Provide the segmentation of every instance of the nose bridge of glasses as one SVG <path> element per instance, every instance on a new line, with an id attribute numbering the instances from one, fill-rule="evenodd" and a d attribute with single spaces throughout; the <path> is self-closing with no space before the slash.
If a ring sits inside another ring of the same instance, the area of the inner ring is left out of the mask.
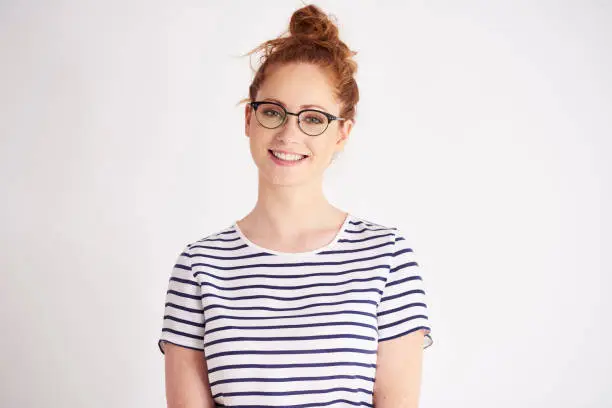
<path id="1" fill-rule="evenodd" d="M 310 133 L 309 133 L 307 129 L 303 127 L 303 123 L 305 123 L 300 120 L 302 115 L 308 112 L 306 111 L 308 110 L 303 110 L 296 113 L 285 110 L 286 114 L 283 119 L 283 120 L 279 126 L 280 127 L 286 128 L 287 126 L 288 118 L 291 114 L 291 116 L 295 116 L 295 123 L 296 127 L 300 132 L 305 134 L 309 136 L 314 136 Z"/>
<path id="2" fill-rule="evenodd" d="M 300 123 L 300 113 L 295 113 L 285 110 L 285 114 L 282 121 L 281 126 L 286 125 L 287 122 L 290 115 L 296 117 L 296 123 L 301 130 Z"/>

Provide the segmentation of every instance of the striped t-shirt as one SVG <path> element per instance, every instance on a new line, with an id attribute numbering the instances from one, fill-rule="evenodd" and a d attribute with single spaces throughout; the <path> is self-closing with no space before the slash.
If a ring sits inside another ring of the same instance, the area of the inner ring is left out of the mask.
<path id="1" fill-rule="evenodd" d="M 164 341 L 204 352 L 212 395 L 218 407 L 323 407 L 373 406 L 373 388 L 376 371 L 377 344 L 424 328 L 426 334 L 424 348 L 432 344 L 422 269 L 416 262 L 412 246 L 400 230 L 366 221 L 349 213 L 333 242 L 312 252 L 288 253 L 265 249 L 250 241 L 235 224 L 186 246 L 172 269 L 167 292 L 161 335 L 158 344 L 162 354 Z"/>

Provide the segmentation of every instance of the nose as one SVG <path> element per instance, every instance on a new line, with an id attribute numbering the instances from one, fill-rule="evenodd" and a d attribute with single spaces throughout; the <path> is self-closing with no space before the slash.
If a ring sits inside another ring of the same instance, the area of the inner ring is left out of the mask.
<path id="1" fill-rule="evenodd" d="M 299 118 L 297 114 L 291 113 L 287 113 L 284 123 L 277 129 L 279 130 L 278 134 L 282 135 L 287 134 L 295 134 L 297 131 L 297 134 L 303 134 L 299 126 Z M 293 122 L 290 125 L 289 122 Z"/>

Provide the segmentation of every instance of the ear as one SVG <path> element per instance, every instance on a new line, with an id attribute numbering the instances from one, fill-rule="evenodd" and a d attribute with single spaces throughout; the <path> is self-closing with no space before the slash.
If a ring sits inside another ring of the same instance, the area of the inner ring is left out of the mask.
<path id="1" fill-rule="evenodd" d="M 336 151 L 341 152 L 344 147 L 345 143 L 346 143 L 354 125 L 354 121 L 351 119 L 341 121 L 341 125 L 339 127 L 339 137 L 336 143 Z"/>
<path id="2" fill-rule="evenodd" d="M 247 137 L 251 137 L 249 135 L 249 131 L 250 123 L 252 115 L 252 107 L 248 104 L 246 104 L 245 107 L 245 134 Z"/>

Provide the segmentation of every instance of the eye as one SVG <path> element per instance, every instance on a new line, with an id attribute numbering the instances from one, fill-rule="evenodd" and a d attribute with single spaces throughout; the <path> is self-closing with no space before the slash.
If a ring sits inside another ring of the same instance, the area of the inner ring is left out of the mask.
<path id="1" fill-rule="evenodd" d="M 309 114 L 305 116 L 305 122 L 309 124 L 322 124 L 325 122 L 324 121 L 323 117 L 319 114 Z"/>
<path id="2" fill-rule="evenodd" d="M 263 111 L 264 115 L 271 117 L 276 117 L 280 116 L 280 112 L 278 110 L 270 109 L 264 109 Z"/>

